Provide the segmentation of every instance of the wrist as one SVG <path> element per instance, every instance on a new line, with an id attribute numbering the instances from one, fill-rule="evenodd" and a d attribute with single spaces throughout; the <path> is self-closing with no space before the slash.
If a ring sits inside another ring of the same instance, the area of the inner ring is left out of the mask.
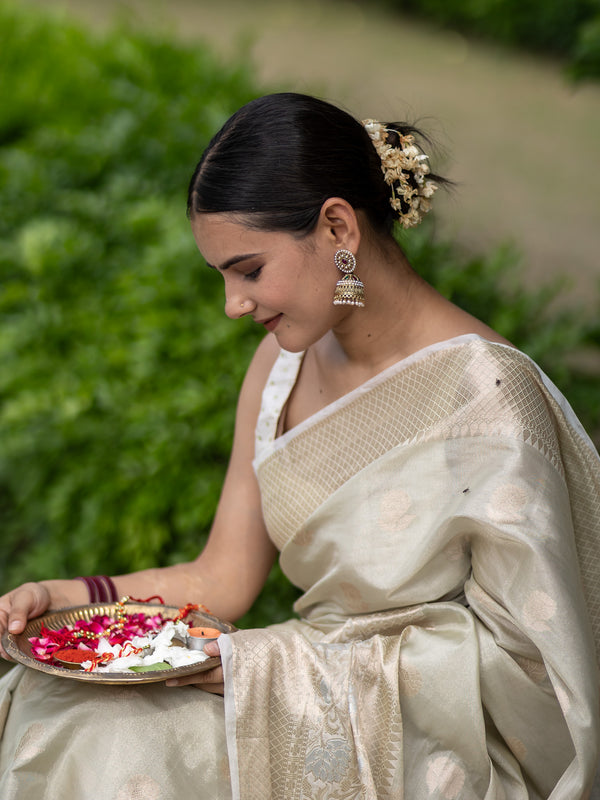
<path id="1" fill-rule="evenodd" d="M 49 597 L 49 610 L 54 610 L 72 606 L 86 605 L 89 601 L 88 592 L 85 584 L 81 581 L 75 579 L 71 580 L 52 579 L 38 582 L 47 590 Z"/>
<path id="2" fill-rule="evenodd" d="M 103 575 L 98 575 L 94 576 L 78 576 L 75 580 L 83 582 L 87 588 L 89 601 L 91 603 L 112 603 L 116 602 L 120 599 L 115 585 L 113 581 L 109 576 Z"/>

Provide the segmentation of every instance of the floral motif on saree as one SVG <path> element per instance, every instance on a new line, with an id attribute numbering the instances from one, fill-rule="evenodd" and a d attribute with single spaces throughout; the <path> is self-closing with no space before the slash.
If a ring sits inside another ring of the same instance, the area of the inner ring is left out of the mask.
<path id="1" fill-rule="evenodd" d="M 268 530 L 279 549 L 282 569 L 304 592 L 295 606 L 300 619 L 260 631 L 238 632 L 225 643 L 226 705 L 230 758 L 241 798 L 451 798 L 547 798 L 570 800 L 585 796 L 598 756 L 598 674 L 589 617 L 598 625 L 600 470 L 597 454 L 562 397 L 531 360 L 514 349 L 467 336 L 429 348 L 396 365 L 277 439 L 277 420 L 294 383 L 301 355 L 282 353 L 267 385 L 257 432 L 257 472 Z"/>

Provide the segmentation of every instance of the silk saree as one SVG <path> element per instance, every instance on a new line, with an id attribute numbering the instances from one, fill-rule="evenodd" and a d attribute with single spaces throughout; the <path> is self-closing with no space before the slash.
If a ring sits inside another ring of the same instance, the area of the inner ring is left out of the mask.
<path id="1" fill-rule="evenodd" d="M 233 796 L 249 800 L 268 798 L 370 799 L 571 800 L 587 797 L 598 757 L 598 672 L 590 616 L 599 627 L 597 585 L 600 533 L 600 465 L 595 450 L 567 404 L 533 362 L 515 349 L 468 335 L 427 349 L 396 365 L 278 438 L 277 424 L 300 367 L 302 355 L 282 353 L 266 387 L 257 432 L 256 468 L 267 527 L 280 552 L 281 569 L 304 592 L 294 607 L 300 619 L 259 631 L 239 632 L 225 642 L 226 708 Z"/>
<path id="2" fill-rule="evenodd" d="M 575 800 L 588 797 L 599 751 L 598 674 L 593 634 L 599 626 L 600 463 L 595 450 L 563 398 L 530 360 L 517 351 L 468 335 L 427 349 L 394 366 L 288 432 L 277 437 L 278 424 L 301 365 L 302 355 L 281 352 L 266 386 L 256 434 L 256 468 L 268 530 L 279 550 L 282 569 L 303 592 L 295 607 L 297 618 L 260 630 L 241 631 L 221 638 L 226 687 L 224 701 L 191 688 L 82 686 L 17 667 L 0 683 L 0 796 L 3 800 L 91 798 L 102 800 L 170 800 L 176 798 L 426 800 Z"/>

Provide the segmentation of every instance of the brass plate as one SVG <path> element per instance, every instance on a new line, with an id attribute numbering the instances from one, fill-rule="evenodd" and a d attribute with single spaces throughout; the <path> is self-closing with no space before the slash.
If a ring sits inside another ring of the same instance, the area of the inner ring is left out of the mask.
<path id="1" fill-rule="evenodd" d="M 100 614 L 115 616 L 117 608 L 115 604 L 96 603 L 83 606 L 62 609 L 30 620 L 22 633 L 17 635 L 5 633 L 2 638 L 2 645 L 9 656 L 16 661 L 46 674 L 94 683 L 111 684 L 145 683 L 158 682 L 206 671 L 220 664 L 220 658 L 212 657 L 203 662 L 170 669 L 139 673 L 129 671 L 108 673 L 92 672 L 51 665 L 33 658 L 29 637 L 39 636 L 42 625 L 50 629 L 58 629 L 67 625 L 72 625 L 79 619 L 91 620 L 94 615 Z M 161 614 L 164 618 L 173 618 L 179 611 L 179 607 L 145 603 L 128 602 L 124 609 L 129 613 L 143 613 L 147 615 Z M 226 633 L 230 633 L 236 630 L 235 626 L 204 612 L 192 611 L 185 619 L 193 621 L 194 626 L 203 626 L 216 628 Z"/>

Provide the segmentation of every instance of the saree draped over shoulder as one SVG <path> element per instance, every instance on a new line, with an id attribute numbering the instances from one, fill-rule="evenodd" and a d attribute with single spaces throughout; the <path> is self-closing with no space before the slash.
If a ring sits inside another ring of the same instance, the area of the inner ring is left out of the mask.
<path id="1" fill-rule="evenodd" d="M 297 376 L 302 355 L 281 352 L 266 387 L 256 434 L 256 469 L 268 531 L 279 549 L 282 569 L 303 592 L 295 607 L 299 618 L 261 630 L 240 631 L 220 638 L 226 687 L 225 700 L 191 688 L 92 686 L 16 666 L 0 683 L 0 800 L 347 800 L 582 800 L 588 796 L 599 750 L 598 675 L 592 630 L 600 628 L 600 463 L 592 445 L 562 397 L 529 359 L 515 350 L 468 335 L 427 349 L 391 368 L 277 439 L 277 424 Z"/>
<path id="2" fill-rule="evenodd" d="M 592 445 L 564 399 L 530 359 L 514 349 L 467 335 L 429 348 L 392 367 L 277 439 L 277 424 L 299 370 L 302 354 L 281 353 L 266 386 L 257 431 L 255 464 L 268 531 L 280 551 L 281 568 L 303 592 L 295 607 L 299 619 L 258 631 L 241 631 L 223 641 L 226 719 L 233 796 L 245 800 L 343 800 L 523 800 L 588 798 L 599 750 L 598 673 L 592 626 L 599 627 L 600 462 Z"/>

